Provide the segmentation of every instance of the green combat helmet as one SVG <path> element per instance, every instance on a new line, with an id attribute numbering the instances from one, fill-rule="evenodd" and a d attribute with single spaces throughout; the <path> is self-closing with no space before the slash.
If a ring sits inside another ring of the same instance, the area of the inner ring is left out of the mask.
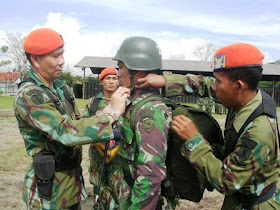
<path id="1" fill-rule="evenodd" d="M 129 70 L 142 71 L 151 71 L 160 70 L 162 67 L 162 57 L 160 49 L 156 42 L 149 38 L 137 36 L 133 37 L 130 37 L 124 40 L 116 54 L 113 60 L 115 60 L 123 62 Z"/>

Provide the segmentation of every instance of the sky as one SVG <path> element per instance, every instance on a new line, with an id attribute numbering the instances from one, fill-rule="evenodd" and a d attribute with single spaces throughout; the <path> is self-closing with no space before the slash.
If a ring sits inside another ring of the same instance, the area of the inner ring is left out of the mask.
<path id="1" fill-rule="evenodd" d="M 73 68 L 84 56 L 98 56 L 113 57 L 124 39 L 133 36 L 143 36 L 151 38 L 157 42 L 161 50 L 164 59 L 173 59 L 183 54 L 186 60 L 198 60 L 193 52 L 200 45 L 206 43 L 213 43 L 218 46 L 223 46 L 239 42 L 246 42 L 257 46 L 265 56 L 264 63 L 272 62 L 280 59 L 280 0 L 274 0 L 203 0 L 98 0 L 23 0 L 19 1 L 10 0 L 0 6 L 0 46 L 6 44 L 3 40 L 6 33 L 19 33 L 25 36 L 33 30 L 44 27 L 52 28 L 61 34 L 65 42 L 65 66 L 69 67 L 74 74 L 82 74 L 81 68 Z"/>

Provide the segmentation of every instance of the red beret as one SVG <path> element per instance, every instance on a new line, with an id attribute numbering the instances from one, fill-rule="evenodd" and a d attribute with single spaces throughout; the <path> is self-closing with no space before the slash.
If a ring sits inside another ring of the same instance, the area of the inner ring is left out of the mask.
<path id="1" fill-rule="evenodd" d="M 42 55 L 47 54 L 63 46 L 64 42 L 60 34 L 59 34 L 55 31 L 51 29 L 46 28 L 42 28 L 33 31 L 27 36 L 24 42 L 24 51 L 32 55 Z"/>
<path id="2" fill-rule="evenodd" d="M 250 44 L 244 43 L 238 43 L 220 48 L 215 54 L 213 59 L 212 66 L 215 72 L 216 71 L 224 71 L 232 69 L 240 68 L 253 67 L 262 66 L 262 61 L 264 57 L 264 56 L 260 51 L 259 49 L 254 46 Z"/>
<path id="3" fill-rule="evenodd" d="M 111 67 L 108 67 L 106 68 L 100 73 L 99 80 L 102 80 L 105 76 L 110 75 L 117 75 L 117 70 L 116 69 Z"/>

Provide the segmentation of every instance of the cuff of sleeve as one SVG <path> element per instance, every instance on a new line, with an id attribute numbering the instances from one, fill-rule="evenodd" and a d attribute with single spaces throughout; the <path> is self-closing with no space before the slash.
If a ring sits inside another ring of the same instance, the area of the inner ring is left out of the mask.
<path id="1" fill-rule="evenodd" d="M 193 151 L 203 142 L 203 140 L 202 136 L 198 133 L 189 140 L 185 142 L 185 146 L 187 150 L 192 152 Z"/>
<path id="2" fill-rule="evenodd" d="M 107 124 L 111 121 L 110 120 L 107 114 L 106 114 L 102 112 L 101 112 L 97 114 L 97 116 L 102 124 Z"/>

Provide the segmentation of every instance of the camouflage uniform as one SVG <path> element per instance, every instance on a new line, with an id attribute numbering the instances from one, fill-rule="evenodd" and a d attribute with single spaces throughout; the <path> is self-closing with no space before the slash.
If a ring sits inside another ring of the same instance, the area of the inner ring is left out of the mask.
<path id="1" fill-rule="evenodd" d="M 131 127 L 130 120 L 131 107 L 134 106 L 143 99 L 151 95 L 160 94 L 156 91 L 143 90 L 135 97 L 129 106 L 126 111 L 125 118 L 120 121 L 122 138 L 119 153 L 121 157 L 121 161 L 124 175 L 121 185 L 121 200 L 120 205 L 121 209 L 155 209 L 159 200 L 161 191 L 161 183 L 166 175 L 166 168 L 165 161 L 167 153 L 167 142 L 168 134 L 171 124 L 171 113 L 168 107 L 163 103 L 159 101 L 152 101 L 148 102 L 141 107 L 137 113 L 135 121 L 135 130 Z"/>
<path id="2" fill-rule="evenodd" d="M 30 77 L 34 79 L 36 84 L 28 82 L 21 85 L 15 97 L 14 106 L 15 115 L 17 119 L 19 128 L 25 142 L 27 154 L 32 157 L 36 154 L 45 151 L 52 151 L 56 159 L 64 154 L 71 147 L 76 153 L 81 155 L 81 145 L 83 144 L 108 140 L 113 138 L 113 134 L 112 127 L 106 114 L 101 113 L 91 118 L 84 119 L 80 119 L 80 115 L 77 105 L 73 108 L 65 98 L 62 89 L 66 82 L 59 80 L 54 80 L 54 87 L 49 90 L 61 101 L 60 110 L 63 114 L 60 113 L 42 88 L 44 84 L 34 72 L 30 70 Z M 83 200 L 87 197 L 84 186 L 81 167 L 73 169 L 55 172 L 52 190 L 52 195 L 50 200 L 40 198 L 37 187 L 33 165 L 31 165 L 25 177 L 23 187 L 23 199 L 29 208 L 54 209 L 58 209 L 67 208 Z"/>
<path id="3" fill-rule="evenodd" d="M 200 96 L 197 100 L 197 103 L 200 109 L 203 110 L 204 100 L 204 98 L 200 98 Z"/>
<path id="4" fill-rule="evenodd" d="M 214 157 L 209 143 L 199 134 L 195 135 L 192 139 L 188 140 L 182 148 L 182 152 L 194 166 L 199 171 L 206 176 L 211 183 L 217 190 L 226 195 L 222 209 L 241 209 L 241 205 L 236 198 L 234 193 L 238 192 L 242 194 L 260 196 L 278 182 L 279 178 L 279 158 L 278 156 L 279 150 L 276 120 L 265 115 L 261 115 L 253 120 L 245 129 L 244 133 L 240 137 L 235 146 L 235 150 L 228 155 L 222 162 Z M 208 96 L 214 99 L 213 91 L 211 87 L 215 80 L 215 78 L 192 75 L 174 75 L 169 73 L 165 74 L 166 84 L 166 92 L 167 96 L 182 95 L 186 93 L 197 93 L 202 96 Z M 253 111 L 262 101 L 262 96 L 259 90 L 258 94 L 245 106 L 238 112 L 229 112 L 228 116 L 228 120 L 225 126 L 226 143 L 227 141 L 227 130 L 234 126 L 237 133 L 245 121 Z M 268 200 L 259 204 L 253 206 L 253 209 L 280 209 L 280 192 L 277 188 L 274 196 Z"/>
<path id="5" fill-rule="evenodd" d="M 105 166 L 102 179 L 101 181 L 100 196 L 99 200 L 101 204 L 100 209 L 118 209 L 119 205 L 118 204 L 120 189 L 120 183 L 123 178 L 120 161 L 120 157 L 117 153 L 116 155 L 110 162 L 108 161 Z M 99 143 L 91 144 L 89 150 L 90 164 L 89 171 L 90 175 L 89 180 L 92 185 L 93 183 L 94 194 L 97 193 L 97 189 L 99 185 L 99 181 L 100 173 L 102 169 L 103 157 L 96 148 L 96 146 L 100 148 L 99 144 L 103 144 L 100 147 L 105 148 L 105 144 Z M 103 92 L 97 95 L 96 98 L 100 99 L 98 106 L 98 110 L 103 110 L 106 106 L 110 104 L 110 100 L 106 100 L 104 96 Z M 85 110 L 84 117 L 90 117 L 93 115 L 90 109 L 92 103 L 95 97 L 90 98 Z M 118 143 L 116 141 L 115 144 L 112 148 L 108 148 L 108 152 L 117 152 L 118 146 L 117 148 Z M 102 150 L 104 153 L 104 149 Z"/>
<path id="6" fill-rule="evenodd" d="M 214 103 L 214 101 L 207 97 L 205 99 L 205 111 L 209 114 L 211 115 L 212 113 L 212 107 Z"/>

